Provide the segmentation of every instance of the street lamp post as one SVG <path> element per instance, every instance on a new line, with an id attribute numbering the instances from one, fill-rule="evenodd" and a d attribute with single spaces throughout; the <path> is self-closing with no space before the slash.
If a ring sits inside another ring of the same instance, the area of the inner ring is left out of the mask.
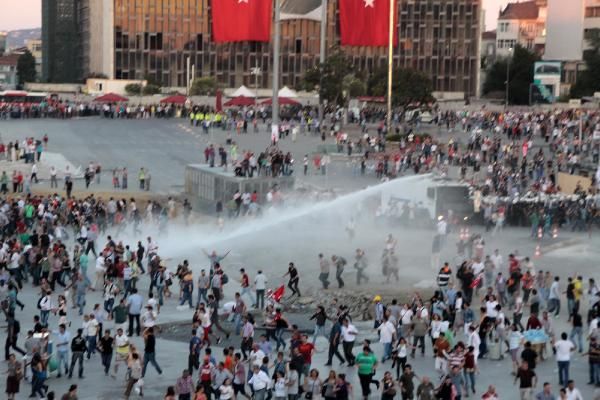
<path id="1" fill-rule="evenodd" d="M 256 84 L 254 86 L 255 90 L 255 104 L 256 106 L 258 95 L 258 79 L 261 74 L 261 68 L 257 66 L 251 68 L 251 75 L 254 75 L 255 79 L 254 83 Z"/>
<path id="2" fill-rule="evenodd" d="M 507 65 L 506 76 L 505 91 L 506 89 L 505 98 L 505 107 L 508 107 L 509 101 L 509 91 L 510 71 L 511 56 L 512 54 L 513 48 L 509 48 L 508 51 Z"/>

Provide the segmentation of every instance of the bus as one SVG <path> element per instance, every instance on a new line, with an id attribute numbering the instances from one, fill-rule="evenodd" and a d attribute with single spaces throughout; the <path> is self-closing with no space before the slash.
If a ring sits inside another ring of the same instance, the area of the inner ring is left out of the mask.
<path id="1" fill-rule="evenodd" d="M 0 91 L 0 103 L 19 103 L 38 104 L 46 100 L 50 96 L 46 93 L 40 92 L 32 92 L 13 90 L 8 90 L 6 91 Z"/>

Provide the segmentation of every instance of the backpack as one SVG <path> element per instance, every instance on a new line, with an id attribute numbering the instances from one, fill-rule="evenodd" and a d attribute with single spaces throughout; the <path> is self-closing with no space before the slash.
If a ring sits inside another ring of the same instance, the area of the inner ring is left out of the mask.
<path id="1" fill-rule="evenodd" d="M 224 285 L 228 283 L 229 282 L 229 278 L 228 278 L 227 274 L 223 273 L 221 277 L 221 281 L 222 285 Z"/>

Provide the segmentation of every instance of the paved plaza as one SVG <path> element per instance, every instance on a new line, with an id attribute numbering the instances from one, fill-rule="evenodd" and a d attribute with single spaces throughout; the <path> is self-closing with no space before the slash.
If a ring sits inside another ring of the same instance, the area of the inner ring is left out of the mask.
<path id="1" fill-rule="evenodd" d="M 283 275 L 288 262 L 293 261 L 299 267 L 303 297 L 318 297 L 320 290 L 318 253 L 342 255 L 351 261 L 356 247 L 363 248 L 372 261 L 367 272 L 371 279 L 370 283 L 356 286 L 354 269 L 348 267 L 345 275 L 347 292 L 361 291 L 406 301 L 416 289 L 428 298 L 434 289 L 437 272 L 429 267 L 434 232 L 391 224 L 377 225 L 367 218 L 357 221 L 356 237 L 348 239 L 344 231 L 347 218 L 340 210 L 356 207 L 370 193 L 359 189 L 378 183 L 374 176 L 352 177 L 348 163 L 342 161 L 335 164 L 327 176 L 299 177 L 316 186 L 344 188 L 355 193 L 324 206 L 305 205 L 299 209 L 270 213 L 261 219 L 226 222 L 224 232 L 218 232 L 214 223 L 185 228 L 179 221 L 169 226 L 166 234 L 160 236 L 154 227 L 135 236 L 131 229 L 118 233 L 113 229 L 106 232 L 132 246 L 150 233 L 159 243 L 161 256 L 166 258 L 169 269 L 174 270 L 184 259 L 188 259 L 195 279 L 201 268 L 208 268 L 208 261 L 201 251 L 214 249 L 221 253 L 231 250 L 231 254 L 222 261 L 223 270 L 231 277 L 225 288 L 226 302 L 240 289 L 237 279 L 239 268 L 244 266 L 252 278 L 261 268 L 269 278 L 269 287 L 275 288 L 288 281 Z M 218 129 L 206 135 L 198 128 L 190 128 L 186 120 L 112 120 L 91 118 L 66 121 L 54 120 L 0 121 L 0 138 L 5 143 L 31 136 L 38 138 L 46 134 L 49 138 L 48 153 L 51 163 L 85 168 L 90 161 L 101 163 L 104 171 L 100 185 L 93 184 L 89 192 L 111 190 L 110 170 L 127 167 L 130 172 L 130 187 L 136 188 L 135 178 L 139 167 L 149 168 L 152 178 L 152 194 L 180 193 L 183 187 L 184 168 L 188 163 L 203 162 L 203 150 L 209 142 L 225 143 L 226 133 Z M 567 276 L 597 277 L 597 261 L 600 254 L 600 236 L 595 229 L 591 234 L 561 230 L 555 239 L 545 238 L 541 243 L 529 237 L 529 228 L 507 228 L 495 234 L 473 226 L 470 234 L 482 233 L 485 243 L 485 254 L 498 248 L 505 261 L 501 271 L 507 272 L 506 259 L 510 253 L 533 257 L 539 244 L 541 254 L 533 259 L 536 268 L 560 276 L 564 291 Z M 124 372 L 115 378 L 105 377 L 97 354 L 85 362 L 84 379 L 51 376 L 47 383 L 58 396 L 66 392 L 70 384 L 78 383 L 80 399 L 121 399 L 126 386 Z M 159 333 L 156 348 L 156 358 L 163 371 L 161 376 L 151 366 L 145 378 L 144 398 L 162 399 L 167 387 L 174 384 L 187 364 L 188 342 L 163 337 Z M 506 354 L 504 360 L 480 359 L 476 399 L 492 384 L 496 386 L 501 399 L 519 399 L 519 390 L 512 380 L 510 356 Z M 383 284 L 379 259 L 388 232 L 397 239 L 401 279 L 399 283 Z M 26 305 L 17 315 L 24 333 L 33 326 L 33 318 L 37 313 L 38 289 L 26 283 L 18 298 Z M 586 400 L 594 398 L 594 387 L 585 384 L 589 380 L 587 355 L 574 354 L 571 365 L 571 376 Z M 279 143 L 283 151 L 292 151 L 296 161 L 315 151 L 322 142 L 320 137 L 300 135 L 294 143 L 288 137 Z M 193 311 L 179 309 L 177 298 L 169 298 L 160 311 L 158 325 L 191 322 Z M 269 143 L 270 135 L 263 128 L 259 134 L 233 135 L 240 150 L 262 151 Z M 360 351 L 360 339 L 372 339 L 374 352 L 379 358 L 383 351 L 371 321 L 354 321 L 359 333 L 354 352 Z M 558 393 L 558 369 L 551 354 L 549 359 L 539 363 L 537 392 L 544 382 L 550 382 Z M 437 383 L 430 342 L 427 337 L 427 356 L 409 360 L 418 376 L 429 376 Z M 327 340 L 319 338 L 312 366 L 326 377 Z M 440 257 L 454 265 L 457 259 L 455 243 L 460 239 L 457 231 L 449 235 Z M 353 399 L 360 399 L 360 387 L 355 367 L 339 366 L 334 362 L 333 370 L 346 373 L 354 387 Z M 567 321 L 566 300 L 563 295 L 561 316 L 554 320 L 556 333 L 572 331 Z M 301 330 L 312 331 L 313 325 L 306 314 L 293 314 Z M 219 361 L 223 345 L 239 347 L 240 337 L 233 337 L 212 348 Z M 69 310 L 70 331 L 73 335 L 83 321 L 74 310 Z M 103 302 L 101 292 L 87 292 L 87 313 L 94 304 Z M 151 280 L 144 274 L 138 284 L 145 298 Z M 391 361 L 377 367 L 376 379 L 381 379 L 385 370 L 391 370 Z M 18 399 L 27 398 L 31 386 L 23 381 Z M 51 329 L 57 329 L 58 317 L 52 314 L 49 325 Z M 133 336 L 132 342 L 143 349 L 143 339 Z M 588 301 L 584 296 L 581 313 L 587 315 Z M 90 254 L 90 278 L 93 273 L 94 257 Z M 0 392 L 4 393 L 5 380 L 0 380 Z M 473 300 L 474 310 L 480 306 L 478 298 Z M 114 329 L 112 322 L 106 322 L 104 328 Z M 105 237 L 99 237 L 99 247 L 105 243 Z M 42 181 L 40 187 L 49 186 L 48 181 Z M 395 190 L 402 191 L 402 180 Z M 380 394 L 372 394 L 371 399 L 380 398 Z M 75 188 L 84 186 L 79 179 Z M 7 337 L 2 329 L 0 339 Z M 68 248 L 74 244 L 71 237 Z"/>

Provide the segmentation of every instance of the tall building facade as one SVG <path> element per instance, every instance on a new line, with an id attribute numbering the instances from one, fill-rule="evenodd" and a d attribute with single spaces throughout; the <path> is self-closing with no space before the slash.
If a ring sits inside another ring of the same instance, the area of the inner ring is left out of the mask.
<path id="1" fill-rule="evenodd" d="M 261 70 L 258 86 L 266 88 L 271 86 L 273 57 L 272 43 L 248 42 L 217 44 L 211 40 L 211 19 L 210 0 L 57 0 L 79 4 L 82 48 L 80 62 L 84 75 L 99 74 L 118 79 L 153 79 L 169 87 L 185 87 L 187 78 L 187 59 L 194 67 L 196 76 L 212 76 L 225 87 L 254 86 L 256 77 L 251 70 L 258 66 Z M 462 92 L 471 96 L 476 95 L 479 64 L 480 21 L 482 13 L 481 0 L 395 0 L 399 2 L 395 29 L 399 31 L 399 44 L 394 49 L 393 62 L 395 66 L 415 68 L 425 72 L 432 78 L 434 90 L 442 92 Z M 319 63 L 321 12 L 321 0 L 282 0 L 280 84 L 298 88 L 306 71 Z M 357 67 L 368 72 L 387 65 L 387 48 L 341 47 Z M 340 44 L 338 0 L 329 0 L 327 12 L 327 32 L 325 45 L 328 50 Z"/>
<path id="2" fill-rule="evenodd" d="M 508 56 L 510 52 L 517 44 L 527 49 L 540 55 L 544 53 L 546 41 L 547 0 L 533 0 L 531 1 L 508 3 L 506 7 L 499 12 L 496 36 L 497 43 L 496 44 L 497 54 L 501 57 Z"/>
<path id="3" fill-rule="evenodd" d="M 79 4 L 79 0 L 42 0 L 42 80 L 46 82 L 75 82 L 81 80 L 83 75 L 81 63 L 81 52 Z"/>

